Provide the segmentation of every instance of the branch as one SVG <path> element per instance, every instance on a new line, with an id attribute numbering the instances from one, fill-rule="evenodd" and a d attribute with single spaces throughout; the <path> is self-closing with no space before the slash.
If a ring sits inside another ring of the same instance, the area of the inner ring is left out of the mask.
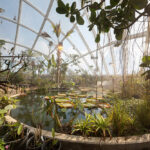
<path id="1" fill-rule="evenodd" d="M 112 26 L 113 29 L 124 30 L 122 29 L 127 29 L 133 25 L 136 21 L 146 13 L 146 11 L 145 11 L 142 13 L 136 18 L 135 19 L 132 23 L 125 27 L 119 28 L 114 27 Z"/>
<path id="2" fill-rule="evenodd" d="M 20 68 L 18 69 L 19 70 L 15 72 L 11 80 L 14 79 L 14 78 L 19 71 L 24 68 L 25 64 Z"/>
<path id="3" fill-rule="evenodd" d="M 79 11 L 80 11 L 84 9 L 93 5 L 94 4 L 91 4 L 87 5 L 78 10 Z M 101 6 L 105 1 L 106 0 L 102 0 L 99 4 Z"/>
<path id="4" fill-rule="evenodd" d="M 21 65 L 22 59 L 24 57 L 21 57 L 20 61 L 18 63 L 11 67 L 11 69 L 12 69 L 19 65 L 20 63 Z M 3 70 L 0 71 L 0 73 L 2 73 L 6 71 L 9 71 L 10 70 L 9 65 L 10 67 L 10 63 L 7 68 Z"/>

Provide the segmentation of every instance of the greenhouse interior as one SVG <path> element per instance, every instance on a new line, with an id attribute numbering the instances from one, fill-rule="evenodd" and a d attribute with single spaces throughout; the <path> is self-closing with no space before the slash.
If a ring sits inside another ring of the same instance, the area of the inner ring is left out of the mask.
<path id="1" fill-rule="evenodd" d="M 150 45 L 150 0 L 45 0 L 0 0 L 0 150 L 104 150 L 150 150 Z"/>

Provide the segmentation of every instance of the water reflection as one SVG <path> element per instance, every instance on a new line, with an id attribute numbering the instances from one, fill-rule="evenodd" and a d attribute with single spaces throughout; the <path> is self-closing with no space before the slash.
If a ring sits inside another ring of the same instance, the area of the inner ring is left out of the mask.
<path id="1" fill-rule="evenodd" d="M 36 126 L 38 124 L 42 124 L 43 129 L 50 130 L 51 130 L 51 128 L 55 127 L 55 124 L 50 114 L 46 113 L 48 112 L 43 110 L 45 110 L 46 103 L 44 99 L 45 95 L 32 93 L 33 94 L 27 94 L 29 95 L 19 97 L 20 101 L 18 103 L 18 107 L 15 109 L 11 111 L 11 115 L 18 120 L 24 123 L 32 126 Z M 76 117 L 75 120 L 78 119 L 84 118 L 84 114 L 82 111 L 82 113 L 74 109 L 69 108 L 64 111 L 63 109 L 59 108 L 58 109 L 58 114 L 60 119 L 63 124 L 68 123 L 72 118 Z M 84 112 L 92 114 L 101 112 L 101 109 L 99 108 L 92 109 L 86 108 L 84 108 Z M 84 99 L 81 100 L 84 101 Z"/>

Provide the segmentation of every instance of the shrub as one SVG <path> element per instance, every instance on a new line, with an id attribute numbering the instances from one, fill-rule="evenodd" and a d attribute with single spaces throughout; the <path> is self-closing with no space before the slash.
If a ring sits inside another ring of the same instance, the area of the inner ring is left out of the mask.
<path id="1" fill-rule="evenodd" d="M 89 114 L 85 114 L 85 119 L 83 120 L 84 119 L 79 120 L 75 123 L 73 132 L 71 133 L 79 133 L 83 135 L 84 136 L 92 135 L 94 134 L 98 136 L 102 136 L 104 137 L 108 135 L 111 136 L 111 134 L 109 128 L 109 120 L 103 117 L 102 115 L 98 114 L 94 114 L 93 116 Z"/>
<path id="2" fill-rule="evenodd" d="M 144 128 L 149 129 L 150 129 L 150 103 L 149 102 L 145 100 L 144 102 L 139 104 L 136 109 L 135 116 L 136 114 L 136 118 L 139 124 L 143 126 Z"/>
<path id="3" fill-rule="evenodd" d="M 128 76 L 126 80 L 122 83 L 123 85 L 122 84 L 121 96 L 124 98 L 133 98 L 131 97 L 138 98 L 143 98 L 143 94 L 145 93 L 143 93 L 145 89 L 145 85 L 146 83 L 144 79 L 145 78 L 140 77 L 142 76 L 134 75 L 136 76 Z"/>
<path id="4" fill-rule="evenodd" d="M 84 135 L 82 136 L 87 136 L 91 134 L 92 132 L 93 134 L 92 126 L 91 117 L 93 117 L 89 114 L 86 114 L 85 112 L 85 119 L 77 120 L 74 126 L 74 128 L 72 132 L 72 135 L 74 133 L 78 133 Z"/>
<path id="5" fill-rule="evenodd" d="M 134 125 L 134 119 L 132 119 L 130 115 L 129 116 L 127 109 L 126 111 L 125 107 L 122 106 L 120 102 L 119 102 L 115 104 L 110 112 L 109 111 L 108 117 L 111 123 L 112 133 L 112 134 L 116 136 L 120 136 L 124 135 L 131 134 L 132 131 L 133 133 Z"/>
<path id="6" fill-rule="evenodd" d="M 109 124 L 110 126 L 109 120 L 105 118 L 100 114 L 95 115 L 95 113 L 93 117 L 92 118 L 92 122 L 91 120 L 92 124 L 92 128 L 96 135 L 102 135 L 104 137 L 107 135 L 111 136 L 111 134 L 109 128 Z"/>

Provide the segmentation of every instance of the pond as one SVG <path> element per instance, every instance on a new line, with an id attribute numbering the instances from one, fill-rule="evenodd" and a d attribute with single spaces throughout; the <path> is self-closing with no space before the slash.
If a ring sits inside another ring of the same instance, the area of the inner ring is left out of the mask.
<path id="1" fill-rule="evenodd" d="M 42 127 L 43 129 L 51 131 L 51 129 L 55 127 L 55 124 L 53 119 L 52 119 L 50 114 L 45 111 L 46 105 L 46 100 L 44 99 L 45 95 L 46 94 L 42 94 L 32 93 L 25 96 L 21 96 L 17 98 L 20 100 L 17 105 L 17 108 L 12 110 L 11 112 L 11 116 L 17 120 L 31 126 L 35 126 L 39 124 L 42 124 Z M 76 114 L 76 110 L 72 108 L 65 109 L 58 107 L 58 113 L 60 117 L 60 119 L 63 124 L 69 122 Z M 83 112 L 79 112 L 74 121 L 78 119 L 84 118 L 84 112 L 92 114 L 95 113 L 99 113 L 103 110 L 100 108 L 85 108 L 84 107 Z M 50 94 L 53 95 L 54 95 L 54 93 Z M 85 99 L 80 99 L 83 100 Z"/>

